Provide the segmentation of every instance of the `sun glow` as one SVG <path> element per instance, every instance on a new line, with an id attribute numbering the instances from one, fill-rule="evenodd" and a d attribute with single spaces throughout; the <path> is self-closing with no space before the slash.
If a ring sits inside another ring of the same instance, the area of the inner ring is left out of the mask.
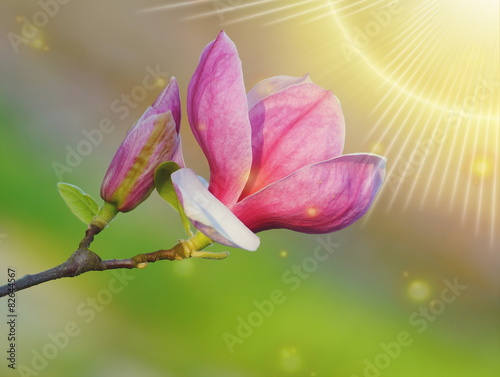
<path id="1" fill-rule="evenodd" d="M 432 203 L 445 207 L 449 211 L 458 213 L 462 225 L 474 225 L 477 235 L 486 223 L 490 223 L 490 245 L 493 246 L 496 215 L 491 203 L 496 203 L 498 174 L 492 161 L 498 161 L 500 107 L 499 94 L 500 85 L 498 41 L 498 2 L 483 0 L 479 2 L 457 1 L 424 1 L 409 7 L 400 1 L 361 1 L 344 6 L 345 2 L 330 0 L 332 17 L 339 26 L 346 42 L 341 46 L 346 60 L 358 59 L 366 65 L 384 82 L 386 90 L 370 114 L 375 123 L 364 141 L 372 151 L 379 144 L 385 146 L 385 153 L 390 163 L 383 195 L 389 195 L 387 211 L 391 211 L 397 202 L 406 209 L 417 204 L 421 208 Z M 494 156 L 489 160 L 482 156 Z M 471 165 L 471 169 L 459 169 Z"/>

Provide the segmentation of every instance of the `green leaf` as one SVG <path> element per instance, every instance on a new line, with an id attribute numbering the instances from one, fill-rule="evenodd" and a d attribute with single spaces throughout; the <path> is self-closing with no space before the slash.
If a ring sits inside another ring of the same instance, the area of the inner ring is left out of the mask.
<path id="1" fill-rule="evenodd" d="M 168 202 L 180 215 L 183 226 L 186 232 L 189 236 L 193 236 L 190 226 L 189 220 L 185 214 L 181 204 L 180 203 L 174 188 L 171 178 L 171 174 L 180 169 L 179 165 L 172 161 L 162 163 L 158 166 L 155 172 L 155 177 L 154 177 L 156 189 L 162 198 Z"/>
<path id="2" fill-rule="evenodd" d="M 59 182 L 57 185 L 60 194 L 70 210 L 76 217 L 86 224 L 90 223 L 99 210 L 99 206 L 93 198 L 78 187 L 67 183 Z"/>

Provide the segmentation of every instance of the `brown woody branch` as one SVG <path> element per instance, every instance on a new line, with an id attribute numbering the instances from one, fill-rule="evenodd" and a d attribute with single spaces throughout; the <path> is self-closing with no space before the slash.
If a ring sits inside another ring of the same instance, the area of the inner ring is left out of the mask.
<path id="1" fill-rule="evenodd" d="M 152 263 L 161 260 L 171 260 L 182 259 L 182 244 L 178 243 L 174 248 L 166 250 L 160 250 L 145 254 L 140 254 L 128 259 L 120 259 L 102 260 L 97 254 L 90 250 L 81 248 L 75 251 L 67 261 L 51 269 L 32 275 L 26 275 L 16 281 L 15 284 L 8 284 L 0 287 L 0 297 L 5 296 L 12 292 L 19 291 L 46 282 L 66 277 L 74 277 L 90 271 L 101 271 L 115 269 L 123 269 L 144 268 L 148 263 Z"/>
<path id="2" fill-rule="evenodd" d="M 53 268 L 36 274 L 26 275 L 12 283 L 0 287 L 0 297 L 46 282 L 66 277 L 74 277 L 90 271 L 101 271 L 115 269 L 129 269 L 146 267 L 147 263 L 152 263 L 161 260 L 180 260 L 190 256 L 186 254 L 185 248 L 182 241 L 176 245 L 172 249 L 164 250 L 160 250 L 153 252 L 144 254 L 140 254 L 128 259 L 119 259 L 103 260 L 95 253 L 88 249 L 94 238 L 102 229 L 91 224 L 87 230 L 83 239 L 80 243 L 78 249 L 63 263 Z"/>

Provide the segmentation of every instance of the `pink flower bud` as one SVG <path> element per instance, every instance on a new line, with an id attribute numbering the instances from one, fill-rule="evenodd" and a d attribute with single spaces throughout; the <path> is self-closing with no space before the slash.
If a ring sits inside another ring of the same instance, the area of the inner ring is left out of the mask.
<path id="1" fill-rule="evenodd" d="M 154 187 L 154 173 L 157 166 L 161 163 L 167 161 L 176 161 L 180 166 L 184 166 L 180 142 L 179 130 L 180 124 L 180 102 L 178 86 L 176 81 L 173 77 L 169 84 L 158 97 L 152 106 L 148 108 L 140 119 L 128 132 L 124 140 L 118 149 L 105 175 L 101 188 L 101 197 L 107 202 L 115 205 L 119 211 L 124 212 L 132 210 L 149 197 Z"/>

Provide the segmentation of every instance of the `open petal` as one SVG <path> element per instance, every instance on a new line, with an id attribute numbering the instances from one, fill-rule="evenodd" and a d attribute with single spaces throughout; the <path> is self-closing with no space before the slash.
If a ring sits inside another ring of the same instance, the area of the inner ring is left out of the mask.
<path id="1" fill-rule="evenodd" d="M 277 76 L 262 80 L 258 83 L 251 89 L 247 95 L 248 105 L 249 109 L 262 100 L 272 94 L 276 93 L 285 89 L 291 86 L 307 82 L 308 83 L 312 83 L 311 79 L 310 79 L 308 74 L 301 77 L 281 76 Z"/>
<path id="2" fill-rule="evenodd" d="M 252 126 L 252 137 L 253 157 L 252 168 L 250 178 L 241 198 L 245 197 L 307 165 L 333 158 L 341 154 L 343 149 L 345 128 L 343 115 L 338 100 L 331 92 L 311 83 L 296 84 L 263 99 L 250 110 L 250 118 Z"/>
<path id="3" fill-rule="evenodd" d="M 385 158 L 371 154 L 352 154 L 338 157 L 305 167 L 277 182 L 248 197 L 231 207 L 232 211 L 254 232 L 275 228 L 285 228 L 306 233 L 326 233 L 339 230 L 351 224 L 361 217 L 368 209 L 381 185 L 385 174 Z"/>
<path id="4" fill-rule="evenodd" d="M 181 107 L 178 84 L 176 79 L 173 76 L 166 88 L 162 91 L 155 101 L 145 112 L 142 117 L 140 121 L 146 119 L 150 116 L 168 112 L 170 110 L 172 113 L 176 126 L 176 132 L 179 133 L 181 120 Z"/>
<path id="5" fill-rule="evenodd" d="M 194 226 L 211 239 L 221 244 L 253 251 L 257 249 L 261 240 L 249 229 L 223 204 L 209 191 L 195 173 L 191 169 L 185 168 L 172 173 L 171 177 L 175 190 L 187 216 L 192 222 Z"/>
<path id="6" fill-rule="evenodd" d="M 189 121 L 193 132 L 207 158 L 210 168 L 210 191 L 225 204 L 235 203 L 240 195 L 249 175 L 251 163 L 251 129 L 248 117 L 248 108 L 240 61 L 235 45 L 222 31 L 216 40 L 209 44 L 202 53 L 199 64 L 191 80 L 188 90 L 187 108 Z"/>

